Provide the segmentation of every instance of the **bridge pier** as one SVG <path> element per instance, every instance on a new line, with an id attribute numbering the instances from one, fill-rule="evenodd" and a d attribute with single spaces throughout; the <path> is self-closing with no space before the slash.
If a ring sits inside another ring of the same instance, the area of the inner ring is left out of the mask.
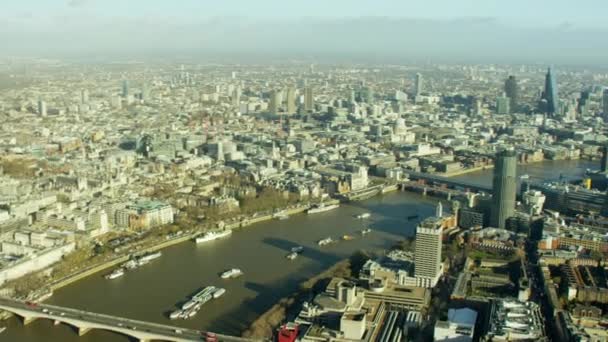
<path id="1" fill-rule="evenodd" d="M 36 320 L 39 317 L 27 316 L 23 316 L 23 324 L 24 326 L 29 324 Z"/>
<path id="2" fill-rule="evenodd" d="M 85 334 L 91 330 L 91 328 L 87 327 L 78 327 L 78 335 L 81 336 L 85 335 Z"/>

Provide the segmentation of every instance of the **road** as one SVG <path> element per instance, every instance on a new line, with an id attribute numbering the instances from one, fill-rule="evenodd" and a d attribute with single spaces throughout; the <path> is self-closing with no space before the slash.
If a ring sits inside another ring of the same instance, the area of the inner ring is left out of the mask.
<path id="1" fill-rule="evenodd" d="M 199 341 L 203 340 L 241 342 L 250 340 L 232 336 L 219 335 L 199 330 L 189 329 L 141 321 L 120 317 L 101 314 L 64 307 L 27 302 L 6 298 L 0 298 L 0 309 L 6 310 L 24 318 L 25 324 L 34 319 L 44 318 L 72 325 L 78 328 L 81 335 L 92 329 L 104 329 L 131 336 L 141 340 L 160 339 L 179 342 L 184 341 Z"/>

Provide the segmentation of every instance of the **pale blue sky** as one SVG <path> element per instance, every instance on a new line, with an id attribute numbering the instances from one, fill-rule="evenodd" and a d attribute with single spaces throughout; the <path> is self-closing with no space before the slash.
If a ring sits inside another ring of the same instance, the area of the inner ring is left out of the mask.
<path id="1" fill-rule="evenodd" d="M 343 17 L 382 16 L 441 19 L 463 17 L 489 17 L 501 19 L 514 24 L 539 25 L 543 26 L 567 22 L 578 26 L 593 27 L 606 25 L 606 14 L 608 10 L 608 1 L 604 0 L 426 0 L 422 1 L 418 0 L 1 0 L 0 9 L 4 17 L 25 15 L 48 16 L 81 14 L 128 17 L 151 16 L 171 16 L 187 18 L 222 16 L 275 17 Z"/>
<path id="2" fill-rule="evenodd" d="M 278 55 L 285 57 L 333 55 L 348 56 L 366 55 L 378 59 L 384 56 L 424 59 L 442 58 L 524 60 L 558 62 L 598 62 L 608 60 L 608 47 L 605 43 L 608 32 L 608 0 L 319 0 L 0 0 L 0 39 L 3 43 L 2 55 L 44 55 L 129 54 L 162 53 L 178 51 L 204 53 Z"/>

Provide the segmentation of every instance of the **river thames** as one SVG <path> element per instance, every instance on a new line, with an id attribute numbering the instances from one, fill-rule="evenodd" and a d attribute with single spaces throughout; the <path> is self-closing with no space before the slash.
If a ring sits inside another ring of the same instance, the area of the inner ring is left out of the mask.
<path id="1" fill-rule="evenodd" d="M 162 257 L 117 279 L 107 280 L 102 277 L 106 272 L 93 275 L 57 291 L 47 303 L 141 320 L 238 335 L 261 313 L 268 309 L 279 299 L 297 290 L 298 284 L 358 250 L 381 250 L 414 233 L 417 220 L 408 221 L 407 216 L 418 215 L 423 218 L 432 214 L 437 200 L 406 192 L 394 192 L 362 201 L 344 205 L 333 211 L 311 215 L 299 214 L 286 219 L 263 222 L 237 231 L 229 238 L 198 245 L 192 242 L 187 242 L 164 249 Z M 0 335 L 0 341 L 20 341 L 37 342 L 60 341 L 102 342 L 109 341 L 130 341 L 127 337 L 110 332 L 94 330 L 79 338 L 73 328 L 64 325 L 54 326 L 52 321 L 38 320 L 24 327 L 19 319 L 12 318 L 6 322 L 8 329 Z M 581 161 L 558 161 L 537 163 L 518 167 L 519 175 L 528 174 L 532 180 L 566 177 L 580 177 L 587 168 L 596 168 L 597 162 Z M 194 319 L 170 321 L 166 315 L 199 288 L 210 285 L 227 288 L 224 297 L 206 303 Z M 456 177 L 486 185 L 491 185 L 492 170 L 484 170 Z M 231 267 L 241 268 L 245 274 L 241 278 L 223 281 L 218 274 Z M 315 242 L 329 236 L 338 239 L 345 234 L 353 235 L 355 239 L 321 247 Z M 291 248 L 300 245 L 305 247 L 304 252 L 293 262 L 285 258 Z M 358 232 L 366 226 L 374 231 L 362 238 Z M 366 212 L 371 213 L 371 219 L 359 220 L 354 216 Z"/>

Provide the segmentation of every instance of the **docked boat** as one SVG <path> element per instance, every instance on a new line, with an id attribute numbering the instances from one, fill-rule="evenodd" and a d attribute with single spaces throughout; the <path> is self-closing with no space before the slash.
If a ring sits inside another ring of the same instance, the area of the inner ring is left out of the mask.
<path id="1" fill-rule="evenodd" d="M 141 264 L 145 264 L 149 262 L 162 256 L 162 252 L 158 251 L 157 252 L 144 254 L 144 255 L 138 258 L 138 262 L 141 266 Z"/>
<path id="2" fill-rule="evenodd" d="M 186 312 L 184 312 L 182 315 L 183 318 L 188 319 L 194 317 L 198 312 L 200 308 L 200 307 L 197 308 L 196 306 L 184 311 Z"/>
<path id="3" fill-rule="evenodd" d="M 289 218 L 289 215 L 285 214 L 280 215 L 275 217 L 278 218 L 280 220 L 285 220 Z"/>
<path id="4" fill-rule="evenodd" d="M 123 268 L 120 268 L 116 269 L 112 272 L 111 273 L 106 275 L 105 278 L 108 279 L 115 279 L 120 277 L 124 275 L 125 273 Z"/>
<path id="5" fill-rule="evenodd" d="M 1 327 L 0 329 L 0 333 L 4 332 L 7 328 L 8 327 Z"/>
<path id="6" fill-rule="evenodd" d="M 180 318 L 183 314 L 183 310 L 178 309 L 170 313 L 169 317 L 172 321 L 173 320 Z"/>
<path id="7" fill-rule="evenodd" d="M 370 233 L 371 233 L 372 230 L 370 228 L 366 228 L 366 229 L 361 230 L 361 235 L 366 235 Z"/>
<path id="8" fill-rule="evenodd" d="M 232 230 L 228 229 L 224 229 L 222 230 L 214 230 L 206 232 L 202 235 L 196 237 L 195 241 L 197 244 L 211 241 L 227 237 L 231 235 L 232 234 Z"/>
<path id="9" fill-rule="evenodd" d="M 372 215 L 369 213 L 363 213 L 356 216 L 359 219 L 366 219 L 370 217 Z"/>
<path id="10" fill-rule="evenodd" d="M 196 293 L 192 298 L 195 302 L 199 305 L 205 304 L 208 301 L 213 298 L 214 293 L 219 289 L 214 286 L 207 286 L 202 290 Z"/>
<path id="11" fill-rule="evenodd" d="M 346 234 L 342 236 L 342 239 L 345 241 L 349 241 L 354 239 L 354 237 L 350 235 Z"/>
<path id="12" fill-rule="evenodd" d="M 190 309 L 196 305 L 197 303 L 197 301 L 193 299 L 190 300 L 184 303 L 181 307 L 182 310 L 185 311 Z"/>
<path id="13" fill-rule="evenodd" d="M 529 179 L 531 177 L 527 174 L 523 174 L 525 175 L 522 175 L 521 174 L 520 179 L 525 180 Z"/>
<path id="14" fill-rule="evenodd" d="M 321 213 L 324 212 L 339 208 L 339 204 L 326 205 L 323 203 L 320 204 L 307 210 L 306 213 L 309 214 Z"/>
<path id="15" fill-rule="evenodd" d="M 304 247 L 302 246 L 296 246 L 298 247 L 293 247 L 291 248 L 291 252 L 296 253 L 301 253 L 304 249 Z"/>
<path id="16" fill-rule="evenodd" d="M 321 246 L 327 245 L 333 242 L 333 239 L 330 237 L 328 237 L 324 239 L 318 241 L 318 245 Z"/>
<path id="17" fill-rule="evenodd" d="M 213 292 L 213 299 L 216 299 L 220 297 L 226 293 L 226 290 L 223 288 L 216 288 L 215 292 Z"/>
<path id="18" fill-rule="evenodd" d="M 235 268 L 223 272 L 221 275 L 221 278 L 224 279 L 235 278 L 240 276 L 244 273 L 239 269 Z"/>
<path id="19" fill-rule="evenodd" d="M 296 259 L 298 255 L 298 253 L 294 252 L 290 253 L 286 256 L 287 259 L 292 260 Z"/>
<path id="20" fill-rule="evenodd" d="M 122 267 L 127 269 L 128 270 L 134 269 L 138 267 L 139 265 L 137 261 L 138 260 L 131 259 L 122 265 Z"/>

